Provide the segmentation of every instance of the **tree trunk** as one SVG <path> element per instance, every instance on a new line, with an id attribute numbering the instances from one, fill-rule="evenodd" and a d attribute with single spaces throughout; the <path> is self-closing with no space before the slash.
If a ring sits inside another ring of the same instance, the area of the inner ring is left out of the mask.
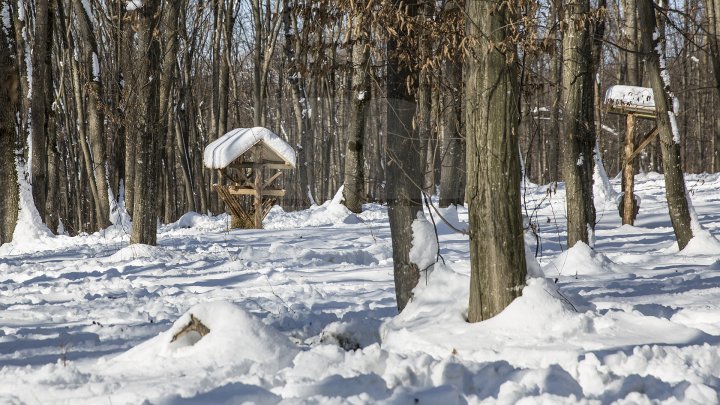
<path id="1" fill-rule="evenodd" d="M 133 210 L 135 199 L 135 187 L 137 151 L 138 128 L 138 123 L 131 119 L 126 111 L 122 111 L 120 115 L 123 117 L 122 123 L 125 140 L 124 167 L 123 171 L 124 175 L 124 204 L 129 215 L 133 216 Z M 131 23 L 127 23 L 122 29 L 119 62 L 123 80 L 121 83 L 122 91 L 128 91 L 132 94 L 131 98 L 130 108 L 137 108 L 141 107 L 137 103 L 137 94 L 134 89 L 139 87 L 137 83 L 141 80 L 134 74 L 135 70 L 134 55 L 137 53 L 133 38 L 136 33 Z M 131 18 L 132 12 L 126 12 L 124 6 L 121 15 L 123 21 Z"/>
<path id="2" fill-rule="evenodd" d="M 350 122 L 345 157 L 344 182 L 344 196 L 345 204 L 350 211 L 357 213 L 362 212 L 362 205 L 365 200 L 365 172 L 364 168 L 365 162 L 364 152 L 367 112 L 371 98 L 369 63 L 370 50 L 367 40 L 368 33 L 361 10 L 354 17 L 352 59 L 353 72 L 352 81 Z"/>
<path id="3" fill-rule="evenodd" d="M 469 208 L 471 272 L 468 322 L 477 322 L 495 316 L 520 295 L 525 282 L 526 268 L 520 198 L 520 170 L 518 141 L 519 101 L 515 45 L 508 42 L 514 16 L 502 0 L 468 2 L 466 31 L 477 40 L 466 63 L 466 128 L 468 177 L 467 196 Z"/>
<path id="4" fill-rule="evenodd" d="M 160 132 L 160 81 L 161 63 L 160 40 L 158 31 L 160 16 L 159 9 L 161 0 L 145 0 L 143 7 L 138 9 L 139 27 L 138 38 L 139 44 L 138 48 L 140 53 L 137 57 L 142 61 L 139 75 L 141 99 L 139 119 L 140 131 L 137 141 L 137 155 L 135 189 L 135 201 L 133 209 L 133 225 L 131 237 L 131 243 L 137 243 L 155 245 L 157 240 L 158 194 L 159 173 L 161 156 L 159 147 L 162 136 Z"/>
<path id="5" fill-rule="evenodd" d="M 677 100 L 671 91 L 669 73 L 665 58 L 665 37 L 661 35 L 654 38 L 657 31 L 655 12 L 652 0 L 638 0 L 638 9 L 641 32 L 643 55 L 650 84 L 653 90 L 657 115 L 656 122 L 659 132 L 666 190 L 666 197 L 672 224 L 678 244 L 681 251 L 685 247 L 693 236 L 688 199 L 686 193 L 680 153 L 680 136 L 676 118 Z"/>
<path id="6" fill-rule="evenodd" d="M 298 29 L 297 24 L 293 25 L 293 4 L 288 4 L 283 11 L 283 21 L 285 33 L 285 57 L 289 67 L 287 79 L 291 89 L 292 101 L 297 130 L 300 138 L 300 150 L 298 154 L 297 170 L 300 176 L 300 190 L 293 204 L 293 208 L 308 207 L 315 193 L 314 170 L 314 138 L 311 126 L 310 108 L 299 68 L 301 62 L 297 58 L 298 39 L 297 35 Z"/>
<path id="7" fill-rule="evenodd" d="M 91 148 L 92 154 L 91 158 L 92 178 L 95 184 L 94 189 L 98 192 L 95 199 L 96 225 L 97 229 L 103 229 L 109 226 L 110 189 L 108 184 L 107 167 L 107 162 L 103 106 L 99 103 L 103 96 L 103 88 L 101 76 L 99 52 L 92 25 L 81 0 L 73 0 L 73 6 L 75 12 L 80 41 L 76 41 L 81 57 L 79 62 L 81 73 L 81 79 L 85 79 L 81 85 L 85 92 L 85 113 L 80 117 L 84 122 L 84 116 L 87 115 L 87 141 Z"/>
<path id="8" fill-rule="evenodd" d="M 708 31 L 708 42 L 710 50 L 710 56 L 712 63 L 714 82 L 716 89 L 716 97 L 720 97 L 720 0 L 704 0 Z M 714 146 L 713 153 L 713 170 L 716 171 L 720 170 L 720 118 L 713 114 L 713 126 L 714 132 L 713 142 Z"/>
<path id="9" fill-rule="evenodd" d="M 409 88 L 410 62 L 402 60 L 408 50 L 399 44 L 395 38 L 391 38 L 387 44 L 388 55 L 387 70 L 387 104 L 386 108 L 387 128 L 387 150 L 389 162 L 387 169 L 387 200 L 393 250 L 394 277 L 398 311 L 403 310 L 412 297 L 412 290 L 417 285 L 420 275 L 417 265 L 409 260 L 409 254 L 412 244 L 412 224 L 422 210 L 421 193 L 422 170 L 424 162 L 421 158 L 421 143 L 413 123 L 416 110 L 415 94 L 418 86 L 413 83 L 413 88 Z M 416 6 L 406 5 L 406 11 L 411 17 L 417 14 Z M 402 1 L 396 0 L 395 4 L 400 7 Z"/>
<path id="10" fill-rule="evenodd" d="M 462 109 L 462 66 L 459 59 L 444 61 L 444 76 L 447 81 L 447 87 L 443 92 L 442 121 L 443 127 L 442 131 L 443 143 L 441 162 L 440 187 L 440 207 L 447 207 L 452 204 L 463 205 L 465 198 L 465 180 L 466 176 L 465 167 L 465 137 L 462 131 L 461 121 Z"/>
<path id="11" fill-rule="evenodd" d="M 591 238 L 591 233 L 595 225 L 592 184 L 594 135 L 593 112 L 593 80 L 591 63 L 592 53 L 592 43 L 589 33 L 590 6 L 588 0 L 576 0 L 565 5 L 565 15 L 563 19 L 563 52 L 562 97 L 563 119 L 561 127 L 562 169 L 566 192 L 567 232 L 567 246 L 572 248 L 579 240 L 589 245 Z"/>
<path id="12" fill-rule="evenodd" d="M 18 106 L 19 82 L 14 56 L 11 49 L 11 38 L 5 37 L 10 28 L 3 26 L 4 22 L 0 20 L 0 186 L 3 191 L 3 196 L 0 200 L 0 244 L 11 242 L 16 225 L 19 206 L 19 197 L 15 150 L 17 149 L 16 143 L 15 114 Z"/>
<path id="13" fill-rule="evenodd" d="M 52 97 L 52 86 L 48 86 L 51 81 L 52 70 L 50 57 L 52 48 L 52 19 L 50 11 L 50 0 L 37 0 L 35 4 L 35 25 L 32 56 L 33 85 L 31 91 L 31 110 L 32 144 L 31 177 L 33 198 L 40 217 L 46 221 L 46 206 L 47 186 L 46 182 L 47 166 L 47 145 L 48 131 L 47 112 L 49 108 L 48 100 Z"/>

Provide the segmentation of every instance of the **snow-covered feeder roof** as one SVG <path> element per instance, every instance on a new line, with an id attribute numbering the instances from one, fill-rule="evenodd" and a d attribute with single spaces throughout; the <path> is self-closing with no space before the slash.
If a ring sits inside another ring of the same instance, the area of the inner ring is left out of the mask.
<path id="1" fill-rule="evenodd" d="M 610 112 L 625 114 L 632 113 L 637 113 L 654 116 L 656 110 L 653 92 L 652 88 L 622 85 L 615 85 L 608 88 L 605 95 L 604 103 Z"/>
<path id="2" fill-rule="evenodd" d="M 295 152 L 291 146 L 277 135 L 268 129 L 261 127 L 255 127 L 253 128 L 240 128 L 234 129 L 208 145 L 205 149 L 204 154 L 204 163 L 206 167 L 213 169 L 222 169 L 227 167 L 237 159 L 250 150 L 256 145 L 262 146 L 262 153 L 261 158 L 263 162 L 285 164 L 294 169 L 296 162 L 296 157 Z"/>

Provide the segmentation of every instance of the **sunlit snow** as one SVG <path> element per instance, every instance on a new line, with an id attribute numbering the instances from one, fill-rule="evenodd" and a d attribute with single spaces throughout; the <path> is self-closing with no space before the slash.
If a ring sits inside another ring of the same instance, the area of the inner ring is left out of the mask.
<path id="1" fill-rule="evenodd" d="M 276 206 L 267 217 L 264 230 L 227 230 L 228 218 L 188 213 L 174 223 L 159 226 L 158 246 L 129 245 L 129 231 L 119 224 L 92 235 L 54 237 L 34 231 L 0 248 L 0 402 L 5 403 L 339 403 L 549 403 L 717 403 L 720 374 L 720 249 L 714 236 L 720 231 L 720 174 L 686 176 L 698 220 L 706 231 L 679 252 L 667 213 L 662 175 L 651 173 L 636 176 L 635 191 L 643 200 L 635 226 L 621 225 L 615 204 L 598 204 L 595 250 L 584 244 L 565 249 L 565 187 L 560 183 L 556 193 L 525 181 L 523 214 L 538 233 L 524 235 L 532 274 L 521 296 L 494 319 L 475 324 L 466 323 L 470 269 L 467 237 L 452 230 L 468 228 L 466 207 L 440 209 L 448 224 L 435 215 L 442 259 L 423 275 L 410 303 L 400 316 L 395 309 L 391 240 L 386 207 L 369 203 L 361 215 L 347 211 L 338 198 L 304 211 L 286 212 Z M 190 335 L 171 341 L 193 316 L 210 330 L 206 335 Z M 430 250 L 434 232 L 418 231 L 418 245 Z M 21 226 L 32 224 L 32 215 L 22 218 Z M 619 190 L 619 180 L 610 180 L 610 186 Z"/>

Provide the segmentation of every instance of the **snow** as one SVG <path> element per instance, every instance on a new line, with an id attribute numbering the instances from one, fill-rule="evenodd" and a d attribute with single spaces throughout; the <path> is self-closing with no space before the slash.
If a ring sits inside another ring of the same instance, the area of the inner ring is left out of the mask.
<path id="1" fill-rule="evenodd" d="M 520 297 L 495 318 L 475 324 L 465 322 L 469 292 L 469 240 L 427 210 L 414 236 L 430 257 L 435 232 L 428 227 L 431 213 L 437 225 L 442 259 L 424 274 L 403 314 L 396 314 L 390 234 L 386 207 L 367 203 L 357 216 L 343 208 L 341 191 L 330 201 L 300 212 L 284 212 L 275 206 L 261 230 L 227 230 L 227 215 L 214 217 L 191 213 L 158 228 L 158 246 L 129 245 L 129 234 L 118 225 L 96 234 L 67 237 L 32 231 L 33 214 L 23 216 L 19 238 L 0 249 L 0 403 L 435 403 L 444 404 L 507 403 L 684 403 L 719 404 L 720 358 L 720 253 L 713 235 L 718 232 L 720 174 L 690 175 L 686 179 L 693 193 L 693 225 L 705 228 L 683 251 L 678 251 L 667 212 L 662 176 L 654 172 L 636 176 L 635 191 L 644 201 L 635 226 L 621 225 L 616 206 L 599 205 L 595 248 L 579 243 L 565 250 L 565 191 L 562 183 L 550 194 L 547 185 L 525 184 L 524 210 L 540 236 L 525 235 L 530 275 Z M 467 229 L 467 207 L 459 206 L 438 210 L 453 227 Z M 173 342 L 172 337 L 189 322 L 191 314 L 211 330 L 205 337 L 193 332 Z M 611 188 L 619 189 L 619 179 L 608 180 Z"/>
<path id="2" fill-rule="evenodd" d="M 52 233 L 44 223 L 40 217 L 34 202 L 32 192 L 32 187 L 28 180 L 30 176 L 29 172 L 24 165 L 16 164 L 16 171 L 20 174 L 18 183 L 20 196 L 18 219 L 13 235 L 13 243 L 0 245 L 0 258 L 4 255 L 20 251 L 24 246 L 33 245 L 30 249 L 34 249 L 51 241 Z"/>
<path id="3" fill-rule="evenodd" d="M 594 202 L 596 209 L 596 211 L 601 212 L 607 209 L 611 209 L 617 205 L 618 192 L 614 190 L 612 185 L 604 168 L 603 162 L 598 143 L 596 142 L 593 155 L 594 161 L 593 184 Z"/>
<path id="4" fill-rule="evenodd" d="M 134 11 L 144 6 L 144 4 L 142 0 L 128 0 L 125 7 L 127 11 Z"/>
<path id="5" fill-rule="evenodd" d="M 100 66 L 98 56 L 94 51 L 92 54 L 92 70 L 93 80 L 95 81 L 99 81 L 100 79 Z"/>
<path id="6" fill-rule="evenodd" d="M 0 23 L 2 24 L 2 28 L 5 35 L 9 35 L 9 30 L 12 26 L 11 21 L 9 10 L 9 5 L 4 2 L 0 6 Z"/>
<path id="7" fill-rule="evenodd" d="M 236 159 L 246 152 L 256 144 L 261 141 L 289 164 L 294 167 L 296 162 L 296 156 L 294 151 L 291 146 L 271 131 L 265 128 L 259 127 L 252 128 L 240 128 L 234 129 L 211 143 L 205 148 L 204 155 L 204 162 L 206 167 L 213 169 L 218 169 L 225 168 Z"/>
<path id="8" fill-rule="evenodd" d="M 412 263 L 415 263 L 420 270 L 426 270 L 436 262 L 438 247 L 437 239 L 434 226 L 425 217 L 424 213 L 418 212 L 417 219 L 414 220 L 411 226 L 413 233 L 412 246 L 409 253 L 409 258 Z"/>
<path id="9" fill-rule="evenodd" d="M 655 106 L 653 91 L 652 89 L 643 87 L 622 85 L 615 85 L 609 87 L 606 92 L 604 103 L 616 107 L 632 106 L 639 107 L 643 107 L 654 110 Z"/>

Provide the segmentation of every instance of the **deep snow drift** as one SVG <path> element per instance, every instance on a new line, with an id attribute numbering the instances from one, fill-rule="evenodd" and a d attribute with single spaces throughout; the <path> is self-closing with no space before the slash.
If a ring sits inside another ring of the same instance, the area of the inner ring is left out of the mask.
<path id="1" fill-rule="evenodd" d="M 350 214 L 336 199 L 305 211 L 286 213 L 276 207 L 267 218 L 264 230 L 226 231 L 227 218 L 188 213 L 175 223 L 159 227 L 159 246 L 128 246 L 128 230 L 119 225 L 93 235 L 26 238 L 0 247 L 0 402 L 7 403 L 260 403 L 427 403 L 431 404 L 498 403 L 718 403 L 720 382 L 720 244 L 712 235 L 720 234 L 720 175 L 688 176 L 687 181 L 700 224 L 708 231 L 679 253 L 667 216 L 662 177 L 652 173 L 635 178 L 642 205 L 636 226 L 622 226 L 606 189 L 598 202 L 598 223 L 594 249 L 582 244 L 564 250 L 564 190 L 526 184 L 524 213 L 538 233 L 525 235 L 533 274 L 519 299 L 494 319 L 471 325 L 465 322 L 469 279 L 468 240 L 436 217 L 442 261 L 423 272 L 413 300 L 402 314 L 396 314 L 392 276 L 392 251 L 385 207 L 369 204 L 361 215 Z M 414 258 L 424 266 L 438 253 L 429 221 L 416 221 Z M 440 210 L 454 228 L 467 228 L 467 211 L 463 207 Z M 204 336 L 192 331 L 173 341 L 173 336 L 187 326 L 192 316 L 210 329 Z"/>

